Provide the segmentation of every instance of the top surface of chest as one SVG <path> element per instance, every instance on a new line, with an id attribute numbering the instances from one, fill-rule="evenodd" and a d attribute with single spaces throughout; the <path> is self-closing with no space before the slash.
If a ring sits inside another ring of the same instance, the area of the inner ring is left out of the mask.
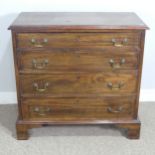
<path id="1" fill-rule="evenodd" d="M 141 19 L 134 13 L 121 13 L 115 12 L 111 13 L 99 12 L 94 13 L 92 12 L 84 12 L 86 13 L 78 12 L 50 12 L 34 12 L 32 13 L 29 12 L 25 13 L 21 13 L 9 28 L 13 30 L 25 30 L 25 29 L 29 30 L 33 30 L 37 28 L 42 30 L 47 29 L 52 29 L 50 30 L 57 29 L 57 30 L 62 29 L 110 29 L 148 29 L 147 25 L 145 25 Z"/>

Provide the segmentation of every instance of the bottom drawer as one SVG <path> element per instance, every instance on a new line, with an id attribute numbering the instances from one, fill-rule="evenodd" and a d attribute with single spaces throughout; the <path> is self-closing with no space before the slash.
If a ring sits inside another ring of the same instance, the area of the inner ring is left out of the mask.
<path id="1" fill-rule="evenodd" d="M 121 97 L 110 97 L 90 98 L 64 98 L 44 99 L 24 99 L 22 102 L 22 111 L 23 119 L 30 120 L 37 120 L 35 121 L 47 120 L 58 121 L 73 120 L 104 119 L 109 119 L 132 118 L 133 116 L 134 107 L 135 103 L 135 97 L 131 96 Z"/>

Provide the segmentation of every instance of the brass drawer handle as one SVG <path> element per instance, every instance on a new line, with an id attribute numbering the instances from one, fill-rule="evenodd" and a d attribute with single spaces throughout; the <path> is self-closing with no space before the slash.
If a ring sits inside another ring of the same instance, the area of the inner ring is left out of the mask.
<path id="1" fill-rule="evenodd" d="M 44 38 L 42 42 L 37 41 L 36 39 L 32 38 L 30 42 L 31 42 L 32 45 L 34 45 L 34 47 L 40 48 L 44 47 L 44 45 L 48 43 L 48 39 L 46 38 Z"/>
<path id="2" fill-rule="evenodd" d="M 47 89 L 49 85 L 49 83 L 47 82 L 45 83 L 43 88 L 39 88 L 38 83 L 33 83 L 33 85 L 36 91 L 39 92 L 45 92 Z"/>
<path id="3" fill-rule="evenodd" d="M 115 47 L 121 47 L 125 45 L 126 43 L 127 45 L 128 40 L 126 37 L 123 41 L 119 42 L 117 42 L 116 39 L 115 40 L 113 37 L 112 42 Z"/>
<path id="4" fill-rule="evenodd" d="M 51 108 L 47 107 L 48 108 L 35 107 L 33 111 L 38 114 L 38 115 L 43 116 L 50 112 L 51 110 Z"/>
<path id="5" fill-rule="evenodd" d="M 48 60 L 46 59 L 44 60 L 40 63 L 38 63 L 36 59 L 33 59 L 32 62 L 33 68 L 38 69 L 43 69 L 47 66 L 48 62 Z"/>
<path id="6" fill-rule="evenodd" d="M 123 111 L 123 107 L 119 106 L 121 107 L 116 108 L 118 109 L 113 109 L 110 107 L 107 108 L 107 111 L 111 113 L 119 113 Z"/>
<path id="7" fill-rule="evenodd" d="M 119 68 L 124 64 L 125 64 L 126 61 L 125 58 L 122 58 L 119 63 L 115 63 L 114 59 L 110 59 L 109 62 L 112 68 L 114 69 L 118 69 Z"/>
<path id="8" fill-rule="evenodd" d="M 109 82 L 107 85 L 108 88 L 112 90 L 120 90 L 125 84 L 123 82 L 119 82 L 119 83 L 114 85 L 113 83 Z"/>

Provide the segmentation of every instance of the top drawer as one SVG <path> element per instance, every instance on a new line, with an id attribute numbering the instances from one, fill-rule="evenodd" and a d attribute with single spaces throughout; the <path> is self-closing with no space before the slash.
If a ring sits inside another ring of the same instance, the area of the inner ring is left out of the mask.
<path id="1" fill-rule="evenodd" d="M 17 47 L 20 48 L 24 48 L 28 49 L 39 48 L 41 49 L 46 48 L 50 48 L 67 47 L 65 48 L 74 47 L 93 47 L 112 46 L 119 48 L 125 46 L 139 46 L 140 40 L 140 32 L 130 32 L 128 33 L 21 33 L 17 34 Z"/>

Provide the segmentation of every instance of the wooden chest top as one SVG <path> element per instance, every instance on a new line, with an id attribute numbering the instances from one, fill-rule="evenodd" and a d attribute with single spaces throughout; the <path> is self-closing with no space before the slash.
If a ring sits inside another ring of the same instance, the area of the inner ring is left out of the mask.
<path id="1" fill-rule="evenodd" d="M 26 29 L 32 30 L 30 29 L 36 28 L 44 30 L 45 29 L 64 29 L 62 30 L 69 29 L 119 29 L 148 29 L 147 25 L 134 13 L 129 12 L 131 13 L 124 12 L 126 13 L 112 12 L 94 12 L 58 12 L 32 12 L 22 12 L 17 18 L 9 28 L 10 29 L 14 30 L 18 29 L 22 30 Z"/>

